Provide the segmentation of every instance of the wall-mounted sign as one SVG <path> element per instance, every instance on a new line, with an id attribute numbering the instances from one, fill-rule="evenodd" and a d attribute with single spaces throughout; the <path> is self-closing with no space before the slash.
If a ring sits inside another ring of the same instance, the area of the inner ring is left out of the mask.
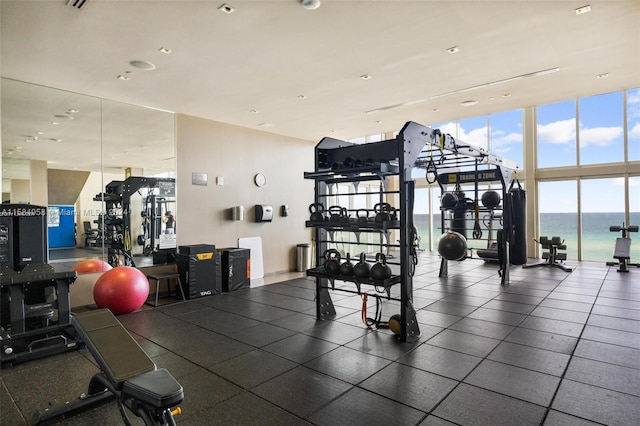
<path id="1" fill-rule="evenodd" d="M 200 173 L 192 172 L 192 185 L 208 186 L 208 175 L 205 173 Z"/>

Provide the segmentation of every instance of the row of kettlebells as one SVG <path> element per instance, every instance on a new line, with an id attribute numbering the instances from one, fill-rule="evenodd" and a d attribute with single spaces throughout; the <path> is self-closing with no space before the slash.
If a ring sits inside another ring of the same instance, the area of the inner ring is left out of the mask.
<path id="1" fill-rule="evenodd" d="M 392 273 L 391 269 L 386 262 L 386 256 L 382 253 L 376 253 L 376 263 L 371 266 L 366 260 L 366 255 L 363 251 L 359 257 L 359 261 L 355 265 L 351 261 L 350 255 L 348 252 L 345 260 L 341 264 L 341 256 L 339 251 L 335 249 L 328 249 L 323 254 L 325 273 L 332 275 L 341 275 L 347 277 L 363 278 L 377 280 L 381 281 L 390 278 Z"/>
<path id="2" fill-rule="evenodd" d="M 387 202 L 374 204 L 373 210 L 367 209 L 358 209 L 356 212 L 356 218 L 351 218 L 348 213 L 347 209 L 337 205 L 329 207 L 326 212 L 323 203 L 314 203 L 309 206 L 310 218 L 310 222 L 326 222 L 334 224 L 342 224 L 355 223 L 359 224 L 378 223 L 389 222 L 387 221 L 398 220 L 397 209 L 392 206 Z M 372 212 L 374 216 L 371 216 Z"/>

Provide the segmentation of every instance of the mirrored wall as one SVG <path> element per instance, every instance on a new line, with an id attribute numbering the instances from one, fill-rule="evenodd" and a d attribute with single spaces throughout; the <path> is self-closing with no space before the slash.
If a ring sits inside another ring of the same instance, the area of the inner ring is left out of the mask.
<path id="1" fill-rule="evenodd" d="M 52 263 L 85 257 L 100 257 L 107 261 L 102 233 L 106 205 L 100 196 L 111 181 L 123 181 L 130 176 L 168 178 L 175 178 L 175 118 L 173 113 L 113 101 L 8 79 L 1 79 L 2 123 L 2 203 L 49 206 L 48 225 L 49 258 Z M 135 255 L 143 255 L 148 244 L 148 222 L 145 218 L 149 192 L 142 188 L 131 196 L 131 252 Z M 162 213 L 169 211 L 176 215 L 175 196 L 162 204 Z M 159 220 L 155 232 L 160 233 L 165 225 Z"/>

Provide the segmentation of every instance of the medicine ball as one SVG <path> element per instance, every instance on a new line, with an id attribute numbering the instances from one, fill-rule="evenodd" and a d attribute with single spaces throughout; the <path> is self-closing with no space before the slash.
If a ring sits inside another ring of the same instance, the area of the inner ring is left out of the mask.
<path id="1" fill-rule="evenodd" d="M 501 199 L 500 200 L 500 196 L 497 191 L 492 190 L 488 190 L 482 195 L 481 200 L 482 204 L 486 207 L 490 209 L 493 209 L 497 207 L 500 203 Z"/>
<path id="2" fill-rule="evenodd" d="M 439 238 L 437 247 L 440 255 L 447 260 L 461 260 L 466 257 L 467 245 L 467 240 L 463 235 L 457 232 L 448 231 Z"/>
<path id="3" fill-rule="evenodd" d="M 458 202 L 458 198 L 456 194 L 449 192 L 445 192 L 441 197 L 441 205 L 443 209 L 445 209 L 449 210 L 454 208 Z"/>
<path id="4" fill-rule="evenodd" d="M 401 334 L 401 315 L 399 314 L 393 314 L 389 319 L 388 324 L 389 328 L 394 334 L 399 335 Z"/>

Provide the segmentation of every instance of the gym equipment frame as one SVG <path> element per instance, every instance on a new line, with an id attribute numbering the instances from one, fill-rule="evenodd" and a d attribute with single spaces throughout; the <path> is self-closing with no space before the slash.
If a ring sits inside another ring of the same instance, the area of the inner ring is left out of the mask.
<path id="1" fill-rule="evenodd" d="M 640 263 L 631 263 L 630 261 L 631 239 L 629 235 L 630 232 L 638 232 L 639 227 L 630 225 L 625 227 L 623 222 L 623 226 L 610 226 L 610 232 L 621 232 L 621 237 L 617 237 L 614 251 L 613 258 L 618 260 L 618 262 L 606 262 L 607 266 L 619 266 L 616 272 L 629 272 L 628 266 L 639 267 L 640 269 Z"/>
<path id="2" fill-rule="evenodd" d="M 176 425 L 173 414 L 179 414 L 180 409 L 171 409 L 182 402 L 184 397 L 183 388 L 166 369 L 157 369 L 155 364 L 108 309 L 99 309 L 72 316 L 72 324 L 101 370 L 91 378 L 87 392 L 72 401 L 67 401 L 63 404 L 54 404 L 49 408 L 36 411 L 32 418 L 32 425 L 47 424 L 68 418 L 82 411 L 109 401 L 115 398 L 122 418 L 126 425 L 132 425 L 124 408 L 142 419 L 147 426 Z"/>
<path id="3" fill-rule="evenodd" d="M 552 266 L 557 267 L 567 272 L 571 272 L 572 268 L 560 263 L 566 261 L 567 256 L 566 253 L 559 253 L 558 250 L 566 250 L 566 246 L 561 238 L 561 237 L 556 236 L 549 238 L 545 236 L 541 236 L 539 240 L 534 239 L 534 241 L 542 246 L 542 248 L 548 250 L 542 253 L 542 257 L 545 261 L 537 263 L 523 265 L 523 268 L 528 268 L 540 266 Z"/>
<path id="4" fill-rule="evenodd" d="M 424 128 L 423 132 L 429 135 L 429 143 L 416 161 L 415 166 L 426 170 L 426 178 L 429 183 L 438 183 L 442 195 L 449 192 L 456 192 L 464 196 L 463 187 L 472 185 L 474 199 L 465 199 L 466 203 L 461 210 L 454 212 L 454 217 L 449 217 L 448 212 L 454 209 L 441 208 L 441 227 L 443 234 L 449 230 L 461 230 L 466 239 L 466 231 L 472 231 L 475 240 L 482 240 L 479 213 L 489 214 L 491 222 L 488 227 L 491 232 L 497 231 L 497 238 L 493 242 L 491 234 L 487 240 L 487 249 L 477 251 L 478 257 L 498 261 L 500 265 L 501 284 L 509 284 L 510 246 L 514 239 L 511 213 L 513 209 L 512 198 L 508 196 L 509 192 L 508 186 L 515 176 L 517 165 L 511 161 L 490 153 L 482 148 L 457 141 L 449 134 L 442 134 L 439 129 Z M 491 209 L 480 206 L 479 190 L 497 190 L 501 192 L 502 205 Z M 448 260 L 442 256 L 439 277 L 448 276 Z M 466 224 L 471 220 L 475 221 L 473 228 L 467 228 Z M 500 226 L 492 226 L 496 220 Z M 460 228 L 453 225 L 456 220 Z M 488 187 L 492 182 L 493 188 Z"/>
<path id="5" fill-rule="evenodd" d="M 171 178 L 130 177 L 123 181 L 113 181 L 106 185 L 105 192 L 96 195 L 93 201 L 103 201 L 105 205 L 105 214 L 101 216 L 104 244 L 108 251 L 108 263 L 114 266 L 120 265 L 120 256 L 125 266 L 136 266 L 131 252 L 132 244 L 131 213 L 131 196 L 142 188 L 153 189 L 158 189 L 160 196 L 169 197 L 175 197 L 175 179 Z M 155 236 L 161 216 L 157 214 L 155 207 L 155 197 L 152 206 L 150 219 L 150 236 Z"/>
<path id="6" fill-rule="evenodd" d="M 0 357 L 2 367 L 75 349 L 78 347 L 78 340 L 71 326 L 71 317 L 69 293 L 69 286 L 76 280 L 77 272 L 55 272 L 52 266 L 45 264 L 28 265 L 23 271 L 4 270 L 0 276 L 0 287 L 4 303 L 8 297 L 9 322 L 0 326 L 0 345 L 2 350 Z M 27 294 L 33 292 L 43 292 L 47 290 L 55 294 L 55 300 L 35 303 L 28 303 Z M 52 322 L 53 309 L 58 310 L 57 322 Z"/>

